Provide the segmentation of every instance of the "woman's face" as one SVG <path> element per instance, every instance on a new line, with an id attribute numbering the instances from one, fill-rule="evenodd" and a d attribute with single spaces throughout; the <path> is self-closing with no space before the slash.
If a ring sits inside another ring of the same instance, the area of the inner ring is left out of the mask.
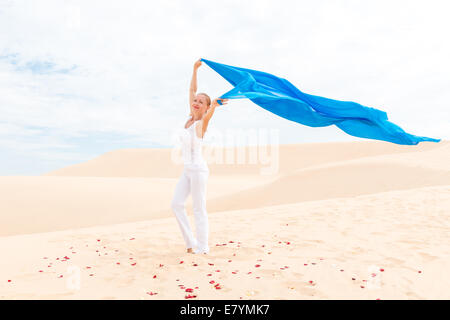
<path id="1" fill-rule="evenodd" d="M 206 98 L 204 95 L 198 94 L 194 99 L 192 105 L 192 109 L 195 115 L 199 116 L 203 116 L 203 115 L 206 111 L 208 107 Z"/>

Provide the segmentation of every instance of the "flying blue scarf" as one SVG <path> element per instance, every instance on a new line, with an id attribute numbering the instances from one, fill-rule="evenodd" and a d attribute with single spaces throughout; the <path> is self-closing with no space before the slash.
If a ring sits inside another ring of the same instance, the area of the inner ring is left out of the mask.
<path id="1" fill-rule="evenodd" d="M 234 88 L 218 97 L 224 99 L 234 99 L 247 98 L 263 108 L 283 118 L 312 127 L 322 127 L 334 124 L 346 133 L 357 137 L 381 140 L 404 145 L 415 145 L 423 141 L 439 142 L 439 139 L 418 136 L 407 133 L 398 126 L 388 120 L 386 112 L 349 101 L 340 101 L 304 93 L 298 89 L 287 80 L 265 72 L 231 66 L 215 62 L 201 58 L 201 60 L 227 80 Z"/>

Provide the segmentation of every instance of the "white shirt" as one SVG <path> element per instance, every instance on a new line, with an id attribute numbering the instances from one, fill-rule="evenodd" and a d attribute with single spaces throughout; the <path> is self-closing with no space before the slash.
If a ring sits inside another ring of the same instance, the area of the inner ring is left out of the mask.
<path id="1" fill-rule="evenodd" d="M 203 138 L 198 137 L 195 129 L 201 120 L 196 120 L 187 128 L 184 129 L 180 137 L 181 139 L 181 148 L 183 161 L 185 168 L 189 169 L 198 170 L 208 170 L 207 163 L 203 157 L 202 150 L 203 142 Z M 193 118 L 190 115 L 186 120 Z"/>

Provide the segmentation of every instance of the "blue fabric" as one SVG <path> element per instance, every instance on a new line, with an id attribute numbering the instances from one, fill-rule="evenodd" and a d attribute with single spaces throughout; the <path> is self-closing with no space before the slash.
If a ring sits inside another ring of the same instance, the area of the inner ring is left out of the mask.
<path id="1" fill-rule="evenodd" d="M 233 99 L 247 98 L 263 108 L 283 118 L 312 127 L 319 127 L 335 125 L 348 134 L 358 137 L 381 140 L 404 145 L 415 145 L 423 141 L 439 142 L 439 139 L 418 136 L 407 133 L 401 128 L 388 120 L 386 112 L 373 108 L 364 106 L 355 102 L 334 100 L 304 93 L 298 89 L 287 80 L 264 72 L 226 65 L 201 58 L 200 59 L 235 87 L 218 98 Z"/>

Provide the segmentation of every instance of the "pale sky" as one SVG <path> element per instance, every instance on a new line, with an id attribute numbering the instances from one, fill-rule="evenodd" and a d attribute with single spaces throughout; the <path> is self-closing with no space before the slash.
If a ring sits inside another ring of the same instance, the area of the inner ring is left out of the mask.
<path id="1" fill-rule="evenodd" d="M 169 147 L 173 146 L 173 134 L 189 113 L 188 91 L 194 62 L 202 58 L 234 66 L 264 71 L 287 79 L 302 91 L 333 99 L 353 101 L 386 111 L 390 120 L 411 134 L 444 139 L 450 139 L 450 44 L 448 37 L 450 26 L 448 1 L 279 1 L 183 1 L 41 0 L 37 1 L 0 0 L 0 175 L 38 175 L 69 165 L 89 160 L 109 151 L 128 148 Z M 247 129 L 266 128 L 279 130 L 279 143 L 290 143 L 367 140 L 350 136 L 335 127 L 312 128 L 283 119 L 244 99 L 238 99 L 218 108 L 211 122 L 211 127 L 223 131 L 230 128 Z M 207 92 L 213 99 L 231 89 L 231 85 L 203 63 L 198 73 L 198 92 Z"/>

